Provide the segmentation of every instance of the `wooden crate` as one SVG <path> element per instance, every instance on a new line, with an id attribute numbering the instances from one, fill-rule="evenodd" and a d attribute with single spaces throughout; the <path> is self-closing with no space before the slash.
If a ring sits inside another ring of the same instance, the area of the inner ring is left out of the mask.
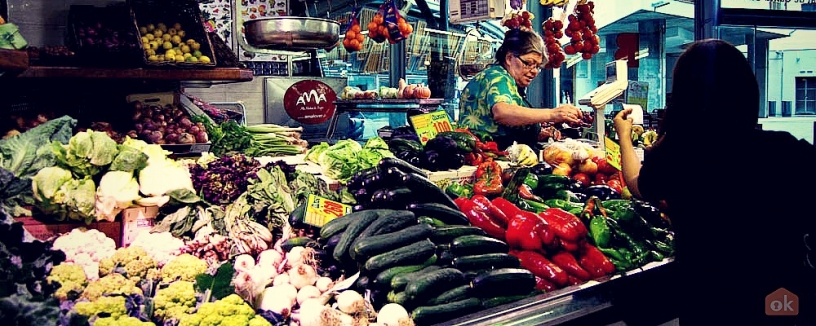
<path id="1" fill-rule="evenodd" d="M 22 223 L 24 228 L 38 240 L 46 241 L 55 238 L 62 234 L 67 233 L 76 228 L 83 227 L 90 229 L 96 229 L 115 241 L 118 247 L 121 243 L 122 223 L 118 221 L 112 222 L 96 222 L 89 224 L 78 222 L 66 222 L 54 223 L 44 222 L 31 217 L 18 217 L 14 220 Z"/>

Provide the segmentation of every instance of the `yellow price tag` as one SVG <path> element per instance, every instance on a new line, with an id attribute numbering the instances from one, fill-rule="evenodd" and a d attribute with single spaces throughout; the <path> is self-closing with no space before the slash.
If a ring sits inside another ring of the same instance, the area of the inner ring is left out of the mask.
<path id="1" fill-rule="evenodd" d="M 410 117 L 414 129 L 423 145 L 429 140 L 434 138 L 439 133 L 449 131 L 454 131 L 447 113 L 443 110 L 438 110 L 436 111 Z"/>
<path id="2" fill-rule="evenodd" d="M 605 136 L 605 147 L 606 161 L 611 165 L 621 171 L 621 158 L 620 145 L 613 140 Z"/>
<path id="3" fill-rule="evenodd" d="M 305 216 L 304 222 L 317 227 L 321 227 L 330 221 L 352 212 L 352 207 L 344 204 L 329 200 L 328 199 L 310 194 L 307 200 Z"/>

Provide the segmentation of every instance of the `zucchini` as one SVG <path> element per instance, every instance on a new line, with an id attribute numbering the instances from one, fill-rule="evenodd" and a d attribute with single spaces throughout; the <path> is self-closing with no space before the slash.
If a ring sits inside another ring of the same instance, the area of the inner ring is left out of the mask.
<path id="1" fill-rule="evenodd" d="M 489 269 L 512 268 L 520 268 L 520 263 L 519 259 L 511 255 L 504 253 L 490 253 L 487 254 L 463 256 L 453 259 L 452 266 L 463 271 L 477 269 Z"/>
<path id="2" fill-rule="evenodd" d="M 502 296 L 490 298 L 483 299 L 481 300 L 482 308 L 486 309 L 518 301 L 532 296 L 536 294 L 536 292 L 532 292 L 528 294 L 506 296 Z"/>
<path id="3" fill-rule="evenodd" d="M 426 216 L 422 216 L 418 218 L 419 223 L 424 223 L 432 226 L 439 227 L 443 227 L 448 225 L 437 219 Z"/>
<path id="4" fill-rule="evenodd" d="M 420 224 L 408 227 L 400 231 L 371 236 L 356 241 L 352 250 L 357 261 L 363 262 L 372 257 L 428 238 L 432 232 L 432 227 L 426 224 Z"/>
<path id="5" fill-rule="evenodd" d="M 369 237 L 372 236 L 398 231 L 410 226 L 417 224 L 416 216 L 411 212 L 406 210 L 399 210 L 387 215 L 381 216 L 373 222 L 362 232 L 353 241 L 351 245 L 352 250 L 349 250 L 349 255 L 352 259 L 356 259 L 356 253 L 353 249 L 360 241 Z"/>
<path id="6" fill-rule="evenodd" d="M 284 251 L 284 252 L 288 252 L 292 250 L 292 248 L 300 246 L 305 247 L 308 243 L 312 241 L 313 240 L 309 237 L 303 236 L 305 237 L 296 237 L 285 240 L 281 245 L 281 249 L 285 250 Z"/>
<path id="7" fill-rule="evenodd" d="M 366 271 L 375 273 L 391 267 L 409 265 L 419 264 L 424 262 L 435 254 L 435 245 L 429 240 L 425 239 L 418 242 L 389 251 L 372 257 L 365 261 L 364 268 Z"/>
<path id="8" fill-rule="evenodd" d="M 413 265 L 401 266 L 397 266 L 386 269 L 379 273 L 373 281 L 373 284 L 377 286 L 383 286 L 390 287 L 392 279 L 397 275 L 410 273 L 418 271 L 424 268 L 433 264 L 437 261 L 437 255 L 433 255 L 421 264 Z"/>
<path id="9" fill-rule="evenodd" d="M 509 247 L 505 242 L 491 237 L 480 235 L 467 235 L 458 237 L 451 242 L 451 251 L 458 257 L 463 256 L 484 254 L 493 253 L 508 253 Z"/>
<path id="10" fill-rule="evenodd" d="M 484 298 L 485 297 L 508 296 L 527 294 L 534 290 L 536 283 L 535 277 L 529 270 L 518 268 L 504 268 L 485 272 L 479 275 L 470 282 L 476 296 Z"/>
<path id="11" fill-rule="evenodd" d="M 431 299 L 425 304 L 430 306 L 437 305 L 457 301 L 465 299 L 470 298 L 472 293 L 472 288 L 468 285 L 464 285 L 451 289 L 443 293 L 437 297 Z"/>
<path id="12" fill-rule="evenodd" d="M 416 203 L 409 205 L 408 209 L 415 213 L 418 216 L 427 216 L 438 219 L 444 223 L 450 225 L 469 225 L 469 222 L 464 213 L 458 210 L 439 203 Z"/>
<path id="13" fill-rule="evenodd" d="M 363 211 L 350 213 L 341 217 L 336 218 L 328 222 L 321 228 L 320 233 L 320 237 L 327 239 L 336 234 L 344 231 L 351 222 L 358 219 L 363 216 L 370 214 L 375 213 L 372 209 L 367 211 Z"/>
<path id="14" fill-rule="evenodd" d="M 444 268 L 426 274 L 419 278 L 412 281 L 406 286 L 405 291 L 410 300 L 417 300 L 434 297 L 448 290 L 461 285 L 465 283 L 464 274 L 460 271 L 454 268 Z"/>
<path id="15" fill-rule="evenodd" d="M 388 301 L 392 303 L 396 303 L 401 305 L 404 306 L 407 302 L 407 295 L 403 292 L 396 292 L 392 291 L 388 293 L 387 298 Z"/>
<path id="16" fill-rule="evenodd" d="M 481 300 L 474 298 L 470 298 L 433 306 L 421 306 L 413 309 L 411 316 L 414 322 L 418 325 L 425 325 L 441 323 L 455 318 L 463 316 L 471 312 L 475 312 L 481 308 Z"/>
<path id="17" fill-rule="evenodd" d="M 395 157 L 389 157 L 381 159 L 378 165 L 383 170 L 394 167 L 406 173 L 416 173 L 427 178 L 427 174 L 420 169 L 412 165 L 405 161 Z"/>
<path id="18" fill-rule="evenodd" d="M 458 237 L 468 235 L 478 235 L 487 236 L 486 232 L 482 229 L 478 227 L 473 226 L 453 225 L 449 225 L 451 226 L 437 227 L 433 230 L 433 234 L 431 236 L 431 240 L 435 243 L 439 244 L 444 243 L 449 243 Z"/>
<path id="19" fill-rule="evenodd" d="M 356 239 L 358 235 L 364 231 L 371 223 L 382 215 L 392 212 L 391 210 L 365 210 L 359 212 L 360 216 L 356 218 L 348 225 L 343 233 L 343 236 L 333 251 L 333 256 L 337 261 L 342 262 L 349 256 L 348 251 L 350 250 L 352 242 Z M 357 213 L 352 213 L 348 215 L 356 214 Z"/>
<path id="20" fill-rule="evenodd" d="M 396 275 L 391 282 L 391 286 L 392 290 L 398 291 L 402 291 L 410 282 L 423 276 L 431 272 L 441 269 L 443 267 L 436 265 L 430 265 L 418 271 L 410 273 Z"/>
<path id="21" fill-rule="evenodd" d="M 299 206 L 298 206 L 290 213 L 289 218 L 289 223 L 293 228 L 298 229 L 302 229 L 307 228 L 311 225 L 305 223 L 306 202 Z"/>

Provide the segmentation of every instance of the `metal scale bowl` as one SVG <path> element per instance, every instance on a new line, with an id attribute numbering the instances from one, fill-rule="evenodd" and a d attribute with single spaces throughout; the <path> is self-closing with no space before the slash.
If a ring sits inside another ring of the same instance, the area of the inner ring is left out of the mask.
<path id="1" fill-rule="evenodd" d="M 239 38 L 244 48 L 252 52 L 265 53 L 279 53 L 279 51 L 306 51 L 320 49 L 330 50 L 338 45 L 340 26 L 339 22 L 332 20 L 320 18 L 285 16 L 277 16 L 252 20 L 244 22 L 246 41 L 245 45 L 243 39 Z"/>

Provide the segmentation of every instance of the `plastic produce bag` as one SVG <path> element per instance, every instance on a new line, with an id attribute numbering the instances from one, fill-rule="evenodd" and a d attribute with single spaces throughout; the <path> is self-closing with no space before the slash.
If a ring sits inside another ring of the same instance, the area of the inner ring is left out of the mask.
<path id="1" fill-rule="evenodd" d="M 378 43 L 381 43 L 387 39 L 389 35 L 384 19 L 387 6 L 390 1 L 385 1 L 379 8 L 378 12 L 374 16 L 367 26 L 369 32 L 368 36 L 374 41 Z"/>
<path id="2" fill-rule="evenodd" d="M 390 0 L 386 0 L 383 5 L 386 6 L 386 10 L 384 20 L 388 30 L 389 38 L 389 42 L 393 44 L 403 40 L 409 36 L 412 32 L 413 28 L 401 15 L 394 1 Z"/>
<path id="3" fill-rule="evenodd" d="M 361 34 L 361 28 L 358 17 L 358 12 L 356 7 L 354 7 L 350 18 L 348 27 L 343 41 L 343 45 L 347 52 L 351 53 L 361 51 L 363 47 L 363 43 L 365 40 L 364 34 Z"/>
<path id="4" fill-rule="evenodd" d="M 17 50 L 25 48 L 27 46 L 27 42 L 19 32 L 19 30 L 17 26 L 11 23 L 6 23 L 4 24 L 0 24 L 0 48 L 5 49 L 13 49 Z"/>

